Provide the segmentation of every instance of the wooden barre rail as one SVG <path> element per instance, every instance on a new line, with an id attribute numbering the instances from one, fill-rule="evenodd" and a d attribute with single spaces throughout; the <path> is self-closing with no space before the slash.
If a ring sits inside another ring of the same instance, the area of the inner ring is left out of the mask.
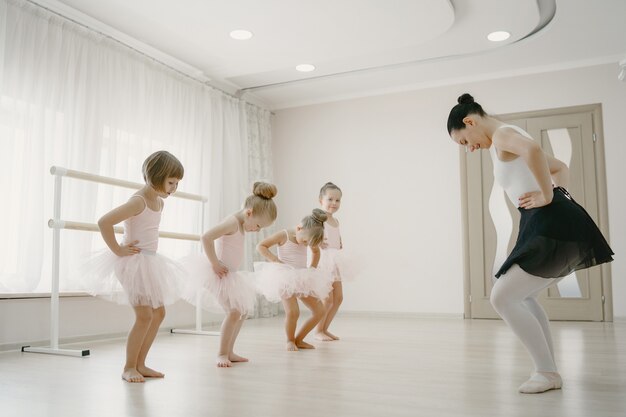
<path id="1" fill-rule="evenodd" d="M 97 224 L 72 221 L 49 219 L 48 224 L 49 228 L 56 229 L 66 229 L 84 231 L 88 231 L 99 232 L 100 230 Z M 183 240 L 196 241 L 200 240 L 200 235 L 162 231 L 159 231 L 159 237 Z M 114 226 L 115 233 L 122 234 L 123 232 L 123 227 L 119 226 Z"/>
<path id="2" fill-rule="evenodd" d="M 143 184 L 122 180 L 106 177 L 85 172 L 73 170 L 56 166 L 52 166 L 50 169 L 50 174 L 58 176 L 64 176 L 95 182 L 135 189 L 140 189 L 145 186 Z M 204 202 L 208 201 L 206 197 L 199 195 L 177 191 L 171 196 L 173 197 Z"/>

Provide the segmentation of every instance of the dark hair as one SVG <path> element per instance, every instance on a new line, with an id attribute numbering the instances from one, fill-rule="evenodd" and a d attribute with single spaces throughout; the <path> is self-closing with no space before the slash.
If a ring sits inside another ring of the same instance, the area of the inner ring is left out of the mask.
<path id="1" fill-rule="evenodd" d="M 153 188 L 160 191 L 164 191 L 164 183 L 166 179 L 172 177 L 181 180 L 184 174 L 184 168 L 179 160 L 169 152 L 162 150 L 154 153 L 147 157 L 142 166 L 142 171 L 145 182 Z"/>
<path id="2" fill-rule="evenodd" d="M 319 196 L 320 200 L 325 194 L 327 190 L 336 190 L 340 192 L 342 195 L 342 192 L 340 188 L 338 186 L 331 182 L 326 182 L 328 183 L 324 184 L 320 190 Z"/>
<path id="3" fill-rule="evenodd" d="M 451 109 L 448 119 L 447 126 L 448 132 L 450 135 L 452 130 L 460 130 L 465 128 L 465 124 L 463 123 L 463 119 L 470 114 L 477 114 L 482 117 L 486 116 L 487 114 L 483 109 L 481 105 L 474 101 L 474 99 L 469 93 L 465 93 L 458 98 L 458 104 Z"/>

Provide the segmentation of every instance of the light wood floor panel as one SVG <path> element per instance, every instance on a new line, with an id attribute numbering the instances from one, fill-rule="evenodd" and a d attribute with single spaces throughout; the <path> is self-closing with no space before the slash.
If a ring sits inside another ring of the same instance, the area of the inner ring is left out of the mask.
<path id="1" fill-rule="evenodd" d="M 219 339 L 212 337 L 163 333 L 159 335 L 152 350 L 148 365 L 167 373 L 164 380 L 150 380 L 144 384 L 128 384 L 119 379 L 124 357 L 124 340 L 82 343 L 79 347 L 91 348 L 91 358 L 77 358 L 15 352 L 0 353 L 0 416 L 57 417 L 135 416 L 144 417 L 223 417 L 394 416 L 478 416 L 626 417 L 626 323 L 553 322 L 557 360 L 564 379 L 564 390 L 538 395 L 518 395 L 517 388 L 531 372 L 530 360 L 518 341 L 501 321 L 428 318 L 423 319 L 339 317 L 333 330 L 343 338 L 338 342 L 313 342 L 319 349 L 292 353 L 284 351 L 282 317 L 247 321 L 242 330 L 237 351 L 252 360 L 229 369 L 217 369 L 213 363 Z"/>

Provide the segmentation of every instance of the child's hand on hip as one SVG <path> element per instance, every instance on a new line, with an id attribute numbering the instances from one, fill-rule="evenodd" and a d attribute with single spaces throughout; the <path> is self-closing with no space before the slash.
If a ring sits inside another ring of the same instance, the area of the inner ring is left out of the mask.
<path id="1" fill-rule="evenodd" d="M 128 244 L 122 245 L 120 245 L 119 249 L 116 253 L 116 255 L 121 257 L 124 256 L 129 256 L 134 255 L 140 253 L 141 250 L 135 246 L 135 245 L 140 242 L 136 240 Z"/>
<path id="2" fill-rule="evenodd" d="M 228 274 L 229 270 L 221 261 L 216 265 L 212 264 L 212 268 L 216 275 L 217 275 L 221 278 Z"/>

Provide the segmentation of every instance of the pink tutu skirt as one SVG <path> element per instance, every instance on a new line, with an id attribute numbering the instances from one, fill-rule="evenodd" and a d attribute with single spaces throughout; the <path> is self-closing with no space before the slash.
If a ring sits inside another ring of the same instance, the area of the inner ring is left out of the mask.
<path id="1" fill-rule="evenodd" d="M 209 261 L 203 253 L 184 257 L 181 262 L 188 274 L 188 279 L 183 292 L 183 299 L 196 306 L 199 301 L 203 309 L 212 312 L 220 312 L 234 310 L 239 311 L 243 316 L 254 311 L 257 295 L 254 285 L 254 279 L 251 273 L 244 271 L 231 271 L 222 278 L 215 274 Z"/>
<path id="2" fill-rule="evenodd" d="M 254 266 L 256 277 L 257 290 L 270 302 L 278 302 L 285 298 L 289 298 L 293 296 L 300 297 L 307 297 L 311 296 L 324 300 L 332 289 L 332 277 L 328 272 L 314 268 L 296 268 L 282 263 L 272 262 L 256 262 Z"/>
<path id="3" fill-rule="evenodd" d="M 122 304 L 127 304 L 133 306 L 148 306 L 156 308 L 171 304 L 178 300 L 185 277 L 185 272 L 181 265 L 160 254 L 144 250 L 139 254 L 120 257 L 105 249 L 97 253 L 86 262 L 79 270 L 83 287 L 89 294 Z"/>
<path id="4" fill-rule="evenodd" d="M 320 262 L 318 264 L 318 269 L 325 271 L 333 275 L 333 281 L 352 281 L 355 279 L 359 269 L 353 256 L 350 255 L 343 249 L 328 248 L 321 250 Z"/>

